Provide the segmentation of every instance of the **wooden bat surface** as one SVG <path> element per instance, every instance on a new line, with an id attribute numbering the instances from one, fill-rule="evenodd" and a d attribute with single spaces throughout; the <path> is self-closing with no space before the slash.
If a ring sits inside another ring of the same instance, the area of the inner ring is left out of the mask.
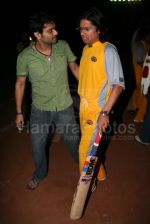
<path id="1" fill-rule="evenodd" d="M 99 145 L 101 138 L 101 134 L 99 133 L 97 133 L 94 143 L 91 149 L 88 150 L 86 160 L 85 160 L 81 175 L 78 183 L 76 191 L 74 195 L 71 209 L 70 216 L 71 219 L 74 220 L 80 219 L 82 217 L 83 211 L 87 197 L 88 193 L 90 187 L 94 172 L 96 164 L 98 159 L 96 155 L 97 149 Z"/>

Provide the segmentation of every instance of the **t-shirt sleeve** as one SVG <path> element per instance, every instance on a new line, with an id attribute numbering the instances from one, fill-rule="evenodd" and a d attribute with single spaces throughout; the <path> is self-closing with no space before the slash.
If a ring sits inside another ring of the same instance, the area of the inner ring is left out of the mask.
<path id="1" fill-rule="evenodd" d="M 125 90 L 125 85 L 123 71 L 119 55 L 115 46 L 111 44 L 107 44 L 105 47 L 105 67 L 107 78 L 110 84 L 111 89 L 114 86 L 112 85 L 117 85 L 122 86 Z"/>
<path id="2" fill-rule="evenodd" d="M 26 57 L 21 53 L 22 54 L 19 54 L 17 58 L 16 73 L 17 76 L 28 76 L 27 61 Z"/>
<path id="3" fill-rule="evenodd" d="M 77 58 L 72 51 L 69 45 L 65 40 L 64 42 L 64 46 L 65 54 L 67 58 L 67 59 L 68 62 L 72 62 L 76 60 Z"/>
<path id="4" fill-rule="evenodd" d="M 136 44 L 136 54 L 137 58 L 136 59 L 137 63 L 142 63 L 144 60 L 144 52 L 145 54 L 144 49 L 144 45 L 143 44 L 139 42 L 139 43 Z"/>

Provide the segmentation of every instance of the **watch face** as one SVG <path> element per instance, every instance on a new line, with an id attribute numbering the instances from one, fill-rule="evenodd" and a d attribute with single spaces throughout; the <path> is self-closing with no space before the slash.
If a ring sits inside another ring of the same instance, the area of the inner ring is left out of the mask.
<path id="1" fill-rule="evenodd" d="M 109 112 L 107 111 L 102 111 L 101 110 L 100 115 L 105 116 L 109 116 Z"/>

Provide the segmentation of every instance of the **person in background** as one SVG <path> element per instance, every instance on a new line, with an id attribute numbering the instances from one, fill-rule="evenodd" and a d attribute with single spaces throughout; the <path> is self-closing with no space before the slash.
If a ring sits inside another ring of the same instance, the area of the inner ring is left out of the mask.
<path id="1" fill-rule="evenodd" d="M 144 62 L 142 75 L 141 88 L 142 92 L 146 97 L 147 95 L 147 109 L 144 118 L 143 126 L 140 132 L 135 136 L 135 140 L 141 143 L 141 144 L 149 146 L 150 144 L 150 50 L 149 50 L 146 55 Z"/>
<path id="2" fill-rule="evenodd" d="M 31 190 L 36 189 L 43 178 L 47 176 L 48 170 L 48 166 L 46 154 L 46 148 L 49 138 L 50 130 L 54 130 L 53 122 L 54 123 L 58 132 L 62 135 L 68 150 L 77 162 L 78 160 L 79 128 L 79 126 L 76 121 L 72 104 L 73 102 L 70 93 L 68 82 L 68 76 L 67 72 L 68 66 L 75 77 L 78 78 L 78 66 L 76 62 L 76 58 L 66 41 L 58 39 L 58 33 L 56 26 L 55 18 L 51 15 L 45 12 L 40 12 L 32 15 L 29 22 L 30 30 L 30 34 L 33 40 L 30 45 L 19 54 L 17 60 L 17 77 L 15 87 L 16 111 L 16 126 L 18 127 L 20 123 L 24 123 L 24 118 L 22 108 L 26 79 L 28 78 L 31 83 L 32 93 L 32 104 L 30 120 L 30 131 L 32 147 L 32 155 L 35 167 L 35 170 L 31 179 L 27 184 L 27 187 Z"/>
<path id="3" fill-rule="evenodd" d="M 17 42 L 16 47 L 17 55 L 19 53 L 29 45 L 31 40 L 30 39 L 30 38 L 27 32 L 26 33 L 25 31 L 21 33 L 21 36 L 19 41 Z"/>
<path id="4" fill-rule="evenodd" d="M 101 133 L 105 133 L 110 121 L 109 116 L 122 91 L 125 87 L 124 79 L 121 62 L 115 46 L 110 43 L 106 41 L 107 37 L 106 32 L 105 34 L 106 28 L 104 22 L 104 18 L 102 14 L 98 8 L 93 7 L 88 10 L 81 16 L 78 30 L 79 30 L 82 40 L 85 45 L 83 49 L 82 56 L 80 61 L 79 72 L 79 76 L 78 91 L 80 98 L 80 117 L 81 135 L 81 139 L 79 147 L 79 153 L 80 173 L 82 170 L 83 166 L 86 156 L 88 149 L 92 147 L 96 135 L 98 131 Z M 102 180 L 106 179 L 106 174 L 105 169 L 102 162 L 99 171 L 92 188 L 92 191 L 94 191 L 96 187 L 97 180 L 101 181 Z"/>
<path id="5" fill-rule="evenodd" d="M 146 53 L 150 47 L 150 40 L 149 29 L 148 29 L 144 26 L 140 28 L 139 28 L 136 34 L 135 38 L 135 42 L 132 48 L 132 58 L 136 85 L 133 94 L 132 99 L 133 111 L 137 112 L 134 118 L 134 122 L 143 122 L 144 117 L 147 105 L 147 99 L 141 92 L 141 86 L 142 72 L 143 64 L 146 54 Z"/>

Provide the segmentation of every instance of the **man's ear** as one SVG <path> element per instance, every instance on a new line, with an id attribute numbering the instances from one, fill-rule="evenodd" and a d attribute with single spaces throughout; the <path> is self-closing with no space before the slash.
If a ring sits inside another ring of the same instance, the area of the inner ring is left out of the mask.
<path id="1" fill-rule="evenodd" d="M 100 29 L 98 28 L 96 28 L 96 30 L 98 33 L 99 35 L 100 33 Z"/>
<path id="2" fill-rule="evenodd" d="M 40 39 L 41 38 L 41 34 L 38 32 L 34 32 L 34 35 L 36 39 Z"/>

